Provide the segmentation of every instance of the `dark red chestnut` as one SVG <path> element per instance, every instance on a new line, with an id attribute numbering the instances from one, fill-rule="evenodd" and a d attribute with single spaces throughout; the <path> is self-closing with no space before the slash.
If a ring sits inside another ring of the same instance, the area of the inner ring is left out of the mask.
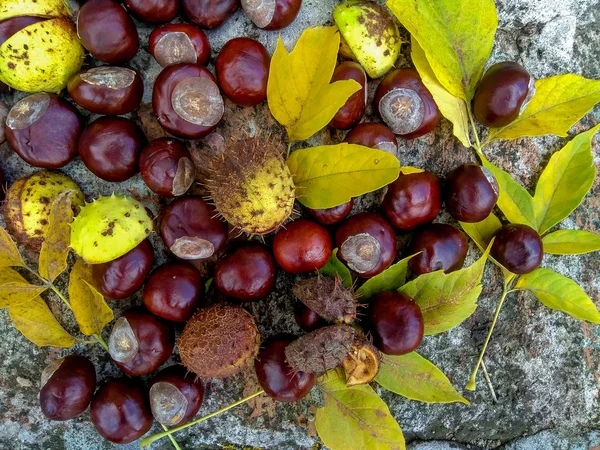
<path id="1" fill-rule="evenodd" d="M 163 242 L 168 249 L 179 258 L 191 260 L 208 258 L 220 252 L 228 237 L 228 231 L 227 224 L 216 217 L 216 210 L 199 196 L 186 196 L 171 202 L 164 212 L 161 220 L 160 231 Z"/>
<path id="2" fill-rule="evenodd" d="M 45 416 L 51 420 L 63 421 L 71 419 L 84 412 L 91 400 L 96 387 L 96 374 L 94 366 L 87 358 L 77 355 L 71 355 L 54 361 L 43 370 L 39 400 L 42 411 Z"/>
<path id="3" fill-rule="evenodd" d="M 524 224 L 510 224 L 502 227 L 494 234 L 495 239 L 490 252 L 492 257 L 510 271 L 517 274 L 526 274 L 532 272 L 540 266 L 543 258 L 543 245 L 540 237 L 536 230 Z"/>
<path id="4" fill-rule="evenodd" d="M 365 122 L 358 125 L 346 134 L 343 142 L 360 145 L 385 151 L 396 156 L 398 155 L 398 149 L 396 137 L 392 131 L 386 126 L 379 123 L 369 122 Z"/>
<path id="5" fill-rule="evenodd" d="M 413 299 L 402 293 L 393 291 L 376 294 L 370 301 L 368 313 L 368 321 L 375 346 L 384 353 L 390 355 L 402 355 L 414 351 L 421 343 L 424 333 L 424 323 L 421 310 Z"/>
<path id="6" fill-rule="evenodd" d="M 228 41 L 219 53 L 215 64 L 217 80 L 221 88 L 227 97 L 235 103 L 244 106 L 254 106 L 265 100 L 267 95 L 267 85 L 269 73 L 270 57 L 264 46 L 258 41 L 245 37 L 240 37 Z"/>
<path id="7" fill-rule="evenodd" d="M 277 401 L 284 402 L 293 402 L 301 399 L 309 393 L 316 383 L 316 378 L 315 374 L 295 371 L 292 367 L 287 364 L 285 354 L 285 349 L 289 343 L 295 340 L 294 336 L 284 334 L 276 336 L 266 341 L 263 347 L 259 352 L 254 362 L 255 370 L 259 383 L 266 393 Z"/>
<path id="8" fill-rule="evenodd" d="M 204 29 L 213 29 L 222 25 L 238 8 L 239 4 L 239 0 L 204 0 L 200 1 L 194 0 L 182 0 L 183 9 L 189 20 Z"/>
<path id="9" fill-rule="evenodd" d="M 154 192 L 165 197 L 181 196 L 186 193 L 195 181 L 195 167 L 192 161 L 190 153 L 184 145 L 173 139 L 167 138 L 160 138 L 150 142 L 143 150 L 140 157 L 140 172 L 143 179 L 147 186 Z"/>
<path id="10" fill-rule="evenodd" d="M 146 278 L 152 267 L 154 260 L 154 252 L 150 241 L 146 239 L 133 249 L 124 255 L 108 263 L 92 265 L 92 277 L 94 285 L 105 297 L 115 300 L 119 300 L 124 299 L 132 295 L 142 287 Z"/>
<path id="11" fill-rule="evenodd" d="M 283 228 L 278 231 L 273 241 L 273 250 L 275 258 L 280 266 L 286 271 L 292 273 L 302 273 L 314 271 L 323 267 L 329 259 L 332 249 L 331 239 L 327 230 L 319 224 L 306 219 L 299 219 L 288 224 Z"/>
<path id="12" fill-rule="evenodd" d="M 346 218 L 353 208 L 354 202 L 353 198 L 350 201 L 338 206 L 330 208 L 322 209 L 316 209 L 305 208 L 306 213 L 310 216 L 316 220 L 321 224 L 326 226 L 335 224 Z"/>
<path id="13" fill-rule="evenodd" d="M 107 181 L 118 182 L 127 180 L 138 172 L 140 155 L 146 141 L 142 131 L 133 121 L 120 117 L 100 117 L 90 124 L 81 135 L 78 146 L 81 159 L 88 169 L 97 176 Z"/>
<path id="14" fill-rule="evenodd" d="M 340 109 L 333 118 L 329 124 L 332 128 L 344 130 L 349 129 L 357 125 L 364 116 L 365 112 L 368 94 L 367 87 L 367 77 L 366 73 L 360 64 L 352 61 L 346 61 L 337 66 L 332 76 L 331 83 L 343 80 L 355 80 L 360 84 L 361 89 L 352 95 Z"/>
<path id="15" fill-rule="evenodd" d="M 154 417 L 159 423 L 170 427 L 179 425 L 187 422 L 195 416 L 199 410 L 202 404 L 204 396 L 204 388 L 200 380 L 195 381 L 195 376 L 189 372 L 183 365 L 174 365 L 161 370 L 156 376 L 151 384 L 149 393 L 151 410 Z"/>
<path id="16" fill-rule="evenodd" d="M 130 12 L 139 19 L 145 22 L 153 24 L 169 22 L 175 18 L 178 12 L 179 6 L 179 0 L 125 0 L 125 5 Z"/>
<path id="17" fill-rule="evenodd" d="M 36 93 L 24 98 L 13 106 L 7 116 L 5 130 L 7 140 L 15 152 L 30 165 L 42 168 L 59 168 L 64 166 L 76 157 L 78 150 L 78 140 L 83 129 L 83 121 L 75 108 L 68 102 L 54 94 L 42 93 Z"/>
<path id="18" fill-rule="evenodd" d="M 446 206 L 449 213 L 456 219 L 460 221 L 469 223 L 482 221 L 489 216 L 497 202 L 499 195 L 499 188 L 497 180 L 489 170 L 477 164 L 465 164 L 456 168 L 449 176 L 447 180 L 445 192 L 446 196 Z"/>
<path id="19" fill-rule="evenodd" d="M 390 71 L 380 83 L 375 93 L 373 108 L 395 134 L 407 139 L 412 139 L 425 135 L 434 129 L 440 120 L 440 114 L 436 104 L 430 93 L 422 82 L 417 70 L 405 68 Z"/>
<path id="20" fill-rule="evenodd" d="M 206 68 L 195 64 L 182 63 L 169 66 L 162 71 L 157 78 L 154 85 L 152 104 L 154 112 L 161 126 L 170 133 L 183 138 L 192 139 L 199 139 L 206 136 L 214 130 L 222 118 L 224 111 L 224 103 L 219 89 L 213 76 Z"/>
<path id="21" fill-rule="evenodd" d="M 6 104 L 0 101 L 0 144 L 4 143 L 6 139 L 5 128 L 6 119 L 9 112 L 9 108 L 6 105 Z"/>
<path id="22" fill-rule="evenodd" d="M 241 245 L 230 252 L 223 258 L 218 261 L 214 273 L 214 280 L 218 291 L 229 297 L 244 301 L 255 301 L 265 298 L 274 289 L 276 276 L 276 265 L 272 255 L 266 247 L 258 243 L 250 242 Z"/>
<path id="23" fill-rule="evenodd" d="M 166 67 L 173 64 L 184 63 L 189 63 L 203 65 L 207 64 L 211 55 L 211 49 L 209 41 L 203 31 L 192 25 L 183 23 L 164 25 L 153 30 L 149 38 L 149 49 L 151 54 L 162 67 Z"/>
<path id="24" fill-rule="evenodd" d="M 370 278 L 382 272 L 392 263 L 396 255 L 396 239 L 393 228 L 380 214 L 369 212 L 355 215 L 346 220 L 337 231 L 335 237 L 336 245 L 339 249 L 337 257 L 362 278 Z"/>
<path id="25" fill-rule="evenodd" d="M 0 21 L 0 46 L 13 35 L 25 28 L 29 26 L 42 21 L 46 20 L 48 19 L 43 17 L 29 16 L 17 16 Z"/>
<path id="26" fill-rule="evenodd" d="M 69 81 L 67 88 L 70 96 L 80 106 L 94 113 L 106 115 L 122 115 L 133 111 L 140 106 L 144 90 L 143 82 L 139 72 L 129 67 L 120 67 L 102 66 L 84 70 L 72 77 Z"/>
<path id="27" fill-rule="evenodd" d="M 241 4 L 244 11 L 249 18 L 258 27 L 267 30 L 279 30 L 286 27 L 293 22 L 297 15 L 302 4 L 302 0 L 263 0 L 259 1 L 253 0 L 241 0 Z"/>
<path id="28" fill-rule="evenodd" d="M 135 56 L 139 47 L 139 39 L 135 24 L 125 9 L 118 3 L 112 0 L 89 0 L 80 8 L 77 20 L 77 33 L 84 47 L 90 52 L 92 56 L 100 61 L 110 64 L 122 64 L 127 62 Z"/>
<path id="29" fill-rule="evenodd" d="M 109 381 L 101 387 L 92 400 L 90 410 L 90 418 L 95 428 L 101 436 L 111 442 L 119 444 L 125 444 L 135 441 L 143 435 L 151 428 L 153 419 L 148 399 L 148 395 L 140 386 L 139 382 L 124 378 Z"/>
<path id="30" fill-rule="evenodd" d="M 468 251 L 468 241 L 464 233 L 452 226 L 444 224 L 432 224 L 421 229 L 411 242 L 409 253 L 412 254 L 421 253 L 412 258 L 409 262 L 409 266 L 414 273 L 419 275 L 440 270 L 448 273 L 462 268 Z"/>
<path id="31" fill-rule="evenodd" d="M 204 297 L 204 285 L 200 273 L 191 265 L 184 263 L 167 263 L 157 268 L 150 276 L 143 290 L 143 298 L 145 305 L 149 311 L 158 316 L 167 320 L 177 322 L 183 322 L 189 319 L 202 302 Z"/>
<path id="32" fill-rule="evenodd" d="M 489 127 L 503 127 L 514 121 L 526 107 L 535 94 L 535 81 L 523 67 L 514 62 L 503 62 L 492 65 L 487 71 L 478 85 L 472 104 L 475 117 L 482 124 Z"/>
<path id="33" fill-rule="evenodd" d="M 441 208 L 440 191 L 440 184 L 438 178 L 432 173 L 425 171 L 420 173 L 406 174 L 401 173 L 396 181 L 389 185 L 381 206 L 382 211 L 393 226 L 399 230 L 408 231 L 432 221 L 438 214 Z"/>
<path id="34" fill-rule="evenodd" d="M 306 306 L 301 301 L 297 301 L 294 307 L 294 317 L 297 324 L 304 330 L 308 332 L 325 326 L 329 323 L 314 311 Z"/>

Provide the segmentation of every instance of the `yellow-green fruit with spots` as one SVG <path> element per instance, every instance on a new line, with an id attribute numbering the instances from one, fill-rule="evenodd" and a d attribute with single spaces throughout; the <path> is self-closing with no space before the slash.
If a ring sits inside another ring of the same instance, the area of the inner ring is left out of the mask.
<path id="1" fill-rule="evenodd" d="M 0 21 L 10 18 L 20 16 L 32 16 L 52 18 L 61 17 L 71 17 L 72 13 L 67 0 L 2 0 L 0 3 Z"/>
<path id="2" fill-rule="evenodd" d="M 84 206 L 71 225 L 71 248 L 84 260 L 90 264 L 106 263 L 120 257 L 134 248 L 144 240 L 153 231 L 153 222 L 146 209 L 142 203 L 130 197 L 113 194 L 109 197 L 102 197 Z"/>

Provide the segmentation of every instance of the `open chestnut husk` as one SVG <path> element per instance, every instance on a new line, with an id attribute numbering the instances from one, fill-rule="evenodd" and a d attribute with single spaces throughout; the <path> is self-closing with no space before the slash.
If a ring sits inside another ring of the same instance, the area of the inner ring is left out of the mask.
<path id="1" fill-rule="evenodd" d="M 206 65 L 210 59 L 211 53 L 211 48 L 208 39 L 203 31 L 192 25 L 183 23 L 164 25 L 153 30 L 149 38 L 149 49 L 151 54 L 162 67 L 166 67 L 173 64 L 184 63 L 188 63 Z"/>
<path id="2" fill-rule="evenodd" d="M 192 185 L 195 179 L 195 167 L 192 161 L 190 153 L 184 145 L 173 139 L 167 138 L 160 138 L 150 142 L 142 151 L 140 158 L 140 171 L 142 178 L 146 184 L 151 190 L 159 195 L 166 197 L 180 196 L 186 193 Z"/>

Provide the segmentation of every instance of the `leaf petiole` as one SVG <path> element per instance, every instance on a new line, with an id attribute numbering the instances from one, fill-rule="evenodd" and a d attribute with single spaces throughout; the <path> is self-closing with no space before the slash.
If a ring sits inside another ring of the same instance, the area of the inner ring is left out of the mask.
<path id="1" fill-rule="evenodd" d="M 289 158 L 291 150 L 291 148 L 294 142 L 292 141 L 291 141 L 288 143 L 286 155 L 286 159 Z"/>
<path id="2" fill-rule="evenodd" d="M 103 338 L 99 332 L 98 334 L 94 334 L 93 337 L 96 339 L 92 342 L 97 343 L 103 347 L 108 353 L 109 351 L 109 349 L 107 344 Z"/>
<path id="3" fill-rule="evenodd" d="M 473 146 L 476 150 L 478 154 L 481 153 L 483 147 L 480 141 L 476 127 L 471 109 L 467 103 L 467 111 L 472 130 L 475 138 L 475 143 Z"/>
<path id="4" fill-rule="evenodd" d="M 169 438 L 171 441 L 176 450 L 182 450 L 173 436 L 169 435 Z M 161 424 L 162 428 L 166 431 L 168 431 L 168 428 L 163 424 Z"/>

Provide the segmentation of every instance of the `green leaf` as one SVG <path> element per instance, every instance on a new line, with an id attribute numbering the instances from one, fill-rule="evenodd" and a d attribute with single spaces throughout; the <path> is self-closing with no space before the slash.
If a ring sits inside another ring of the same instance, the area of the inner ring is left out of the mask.
<path id="1" fill-rule="evenodd" d="M 350 201 L 350 199 L 381 188 L 389 184 L 398 178 L 400 170 L 400 163 L 396 157 L 384 151 L 353 144 L 342 143 L 337 145 L 321 146 L 297 150 L 293 152 L 287 162 L 293 177 L 298 199 L 305 206 L 312 209 L 322 209 L 334 207 Z"/>
<path id="2" fill-rule="evenodd" d="M 593 185 L 596 175 L 596 170 L 593 159 L 591 142 L 595 134 L 600 128 L 600 124 L 590 130 L 580 134 L 568 143 L 559 151 L 553 154 L 547 166 L 538 180 L 534 197 L 535 209 L 538 226 L 538 230 L 541 235 L 568 216 L 581 202 Z"/>
<path id="3" fill-rule="evenodd" d="M 364 301 L 376 294 L 382 292 L 396 290 L 404 285 L 406 281 L 406 276 L 408 268 L 408 262 L 417 254 L 415 254 L 401 260 L 388 268 L 381 273 L 369 279 L 355 292 L 360 296 L 359 300 Z"/>
<path id="4" fill-rule="evenodd" d="M 388 0 L 387 5 L 422 48 L 439 82 L 454 96 L 470 102 L 490 56 L 498 23 L 494 0 Z"/>
<path id="5" fill-rule="evenodd" d="M 480 250 L 484 251 L 488 246 L 495 232 L 502 227 L 502 223 L 492 212 L 487 218 L 480 222 L 472 223 L 459 222 L 462 228 L 475 243 Z"/>
<path id="6" fill-rule="evenodd" d="M 432 363 L 415 352 L 399 356 L 384 355 L 375 381 L 388 390 L 412 400 L 430 403 L 448 403 L 459 402 L 469 405 L 468 401 L 457 392 L 443 372 Z"/>
<path id="7" fill-rule="evenodd" d="M 77 192 L 74 190 L 68 190 L 59 194 L 54 201 L 51 207 L 49 218 L 49 222 L 42 245 L 39 257 L 39 275 L 51 282 L 55 280 L 68 266 L 67 261 L 70 249 L 70 237 L 71 229 L 70 225 L 73 220 L 72 197 Z"/>
<path id="8" fill-rule="evenodd" d="M 9 267 L 23 267 L 24 263 L 22 258 L 15 243 L 11 237 L 8 233 L 4 228 L 0 227 L 0 268 Z"/>
<path id="9" fill-rule="evenodd" d="M 546 306 L 552 309 L 564 312 L 578 319 L 600 324 L 600 313 L 594 303 L 580 286 L 572 280 L 549 269 L 544 268 L 540 268 L 528 274 L 520 276 L 514 290 L 529 290 Z"/>
<path id="10" fill-rule="evenodd" d="M 536 81 L 536 93 L 532 100 L 523 112 L 515 121 L 504 127 L 490 130 L 488 141 L 503 139 L 515 139 L 526 136 L 538 136 L 550 134 L 566 137 L 568 130 L 584 116 L 596 103 L 600 102 L 600 80 L 591 80 L 575 74 L 564 74 L 542 79 Z"/>
<path id="11" fill-rule="evenodd" d="M 559 230 L 546 235 L 542 239 L 545 253 L 560 255 L 566 255 L 581 254 L 593 252 L 600 250 L 600 235 L 586 231 L 580 230 Z"/>
<path id="12" fill-rule="evenodd" d="M 352 276 L 350 271 L 337 257 L 338 250 L 337 248 L 333 250 L 331 255 L 326 265 L 317 271 L 321 274 L 335 279 L 337 275 L 342 279 L 344 287 L 348 287 L 352 286 Z"/>
<path id="13" fill-rule="evenodd" d="M 320 384 L 323 392 L 324 406 L 316 410 L 316 426 L 319 436 L 325 445 L 332 450 L 404 450 L 406 445 L 400 427 L 391 414 L 387 405 L 369 385 L 361 385 L 347 388 L 343 377 L 338 370 L 333 369 L 326 374 Z"/>

